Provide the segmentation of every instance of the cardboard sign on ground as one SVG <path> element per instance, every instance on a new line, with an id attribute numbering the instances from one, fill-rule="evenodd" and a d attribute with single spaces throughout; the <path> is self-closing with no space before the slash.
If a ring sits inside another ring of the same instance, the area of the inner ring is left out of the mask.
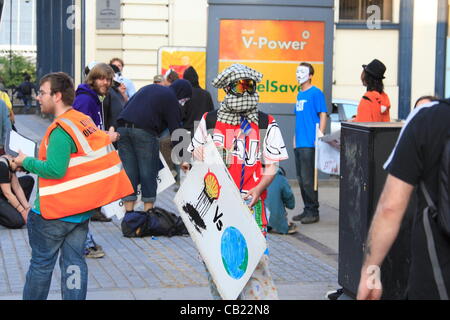
<path id="1" fill-rule="evenodd" d="M 157 190 L 157 194 L 161 193 L 171 186 L 176 182 L 162 154 L 160 152 L 160 169 L 158 173 L 157 181 L 158 185 Z M 119 220 L 123 218 L 126 211 L 122 200 L 118 200 L 104 207 L 100 210 L 109 218 L 116 216 Z M 144 205 L 141 199 L 141 188 L 142 187 L 138 186 L 138 198 L 135 204 L 135 210 L 139 211 L 143 211 Z"/>

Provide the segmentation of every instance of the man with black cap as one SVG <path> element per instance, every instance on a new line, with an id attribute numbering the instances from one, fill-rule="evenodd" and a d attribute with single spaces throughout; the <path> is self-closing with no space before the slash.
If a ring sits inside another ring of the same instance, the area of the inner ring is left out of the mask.
<path id="1" fill-rule="evenodd" d="M 385 79 L 386 66 L 380 61 L 375 59 L 367 65 L 363 65 L 363 71 L 361 75 L 361 80 L 364 86 L 367 87 L 367 91 L 361 100 L 360 104 L 359 104 L 355 122 L 390 122 L 390 103 L 389 98 L 384 91 L 383 79 Z"/>
<path id="2" fill-rule="evenodd" d="M 272 182 L 277 172 L 278 163 L 288 158 L 287 152 L 281 132 L 274 117 L 258 111 L 259 96 L 256 90 L 257 85 L 262 79 L 262 74 L 246 66 L 239 64 L 234 64 L 218 75 L 213 84 L 216 88 L 225 90 L 226 96 L 218 111 L 208 113 L 203 116 L 188 150 L 198 160 L 203 161 L 203 146 L 207 141 L 208 130 L 213 130 L 213 140 L 223 156 L 229 172 L 240 191 L 243 198 L 251 209 L 254 217 L 263 234 L 266 235 L 268 220 L 264 203 L 267 195 L 266 189 Z M 278 299 L 278 294 L 269 271 L 269 255 L 265 254 L 238 298 L 242 300 L 251 300 Z M 212 281 L 210 281 L 211 293 L 215 299 L 220 299 L 217 289 Z M 261 166 L 264 160 L 265 169 Z"/>

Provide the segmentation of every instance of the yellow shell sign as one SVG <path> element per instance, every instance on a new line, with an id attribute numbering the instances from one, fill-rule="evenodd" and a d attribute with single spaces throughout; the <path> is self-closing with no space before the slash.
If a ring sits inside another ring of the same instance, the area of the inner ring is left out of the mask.
<path id="1" fill-rule="evenodd" d="M 221 20 L 220 27 L 219 72 L 236 63 L 240 63 L 259 71 L 264 75 L 263 80 L 257 87 L 261 103 L 295 103 L 299 91 L 299 87 L 296 77 L 296 69 L 300 62 L 308 62 L 312 64 L 315 70 L 315 75 L 312 84 L 323 90 L 325 28 L 325 23 L 321 21 L 290 21 L 268 20 Z M 219 101 L 224 98 L 224 91 L 219 89 Z"/>
<path id="2" fill-rule="evenodd" d="M 206 192 L 209 198 L 217 200 L 219 198 L 220 194 L 220 186 L 217 178 L 213 173 L 209 172 L 204 178 Z"/>
<path id="3" fill-rule="evenodd" d="M 171 69 L 177 72 L 180 78 L 183 78 L 184 71 L 191 66 L 196 70 L 199 76 L 199 83 L 202 88 L 205 88 L 206 82 L 206 49 L 198 47 L 162 47 L 159 49 L 158 60 L 158 72 L 163 75 L 165 74 L 167 70 Z"/>

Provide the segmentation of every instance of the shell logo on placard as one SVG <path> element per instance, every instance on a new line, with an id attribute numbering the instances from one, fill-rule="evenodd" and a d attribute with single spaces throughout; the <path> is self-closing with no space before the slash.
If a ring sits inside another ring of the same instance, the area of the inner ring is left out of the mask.
<path id="1" fill-rule="evenodd" d="M 194 225 L 196 229 L 199 233 L 202 233 L 201 230 L 206 230 L 206 225 L 203 219 L 210 209 L 214 201 L 218 200 L 220 196 L 221 187 L 219 183 L 218 179 L 216 175 L 209 171 L 204 178 L 204 188 L 199 196 L 195 205 L 188 203 L 183 206 L 183 210 L 187 213 L 191 221 Z"/>
<path id="2" fill-rule="evenodd" d="M 209 172 L 208 173 L 204 179 L 206 192 L 209 198 L 216 200 L 220 197 L 220 187 L 219 182 L 217 178 L 213 173 Z"/>

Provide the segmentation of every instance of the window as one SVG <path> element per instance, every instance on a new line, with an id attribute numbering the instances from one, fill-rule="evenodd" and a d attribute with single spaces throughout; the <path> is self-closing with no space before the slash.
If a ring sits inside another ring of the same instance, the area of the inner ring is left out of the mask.
<path id="1" fill-rule="evenodd" d="M 332 113 L 331 115 L 330 113 L 330 118 L 332 122 L 339 122 L 339 115 L 336 113 Z"/>
<path id="2" fill-rule="evenodd" d="M 358 105 L 346 104 L 342 104 L 342 107 L 344 111 L 346 119 L 347 120 L 351 119 L 356 116 L 357 112 Z"/>
<path id="3" fill-rule="evenodd" d="M 339 0 L 339 22 L 364 22 L 375 13 L 372 11 L 367 12 L 370 6 L 375 5 L 380 8 L 381 21 L 386 22 L 392 22 L 393 18 L 393 5 L 392 0 Z"/>

